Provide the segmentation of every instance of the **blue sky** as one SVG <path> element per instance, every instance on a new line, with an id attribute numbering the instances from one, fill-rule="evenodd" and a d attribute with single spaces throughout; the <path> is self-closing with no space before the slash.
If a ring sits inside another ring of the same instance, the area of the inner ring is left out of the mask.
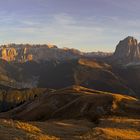
<path id="1" fill-rule="evenodd" d="M 60 47 L 64 47 L 75 48 L 79 49 L 83 51 L 114 51 L 115 47 L 119 41 L 127 36 L 133 36 L 140 40 L 140 1 L 138 0 L 0 0 L 0 44 L 15 43 L 21 43 L 44 44 L 46 43 L 55 44 Z"/>

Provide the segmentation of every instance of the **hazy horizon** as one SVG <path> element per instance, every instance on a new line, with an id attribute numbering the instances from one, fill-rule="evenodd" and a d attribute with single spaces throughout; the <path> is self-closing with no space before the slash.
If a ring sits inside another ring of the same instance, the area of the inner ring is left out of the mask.
<path id="1" fill-rule="evenodd" d="M 139 7 L 140 1 L 136 0 L 135 1 L 127 0 L 119 1 L 111 0 L 73 0 L 69 1 L 63 0 L 26 0 L 0 0 L 0 15 L 1 19 L 0 24 L 0 44 L 5 44 L 14 43 L 18 44 L 22 43 L 24 44 L 28 43 L 33 44 L 54 44 L 61 48 L 66 47 L 79 49 L 79 50 L 88 52 L 91 51 L 97 51 L 114 52 L 115 48 L 119 41 L 128 36 L 133 36 L 140 39 L 140 32 Z"/>

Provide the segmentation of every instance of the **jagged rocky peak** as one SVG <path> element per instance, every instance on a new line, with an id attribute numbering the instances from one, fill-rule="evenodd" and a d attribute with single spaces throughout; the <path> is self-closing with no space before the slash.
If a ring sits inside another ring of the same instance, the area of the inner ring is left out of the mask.
<path id="1" fill-rule="evenodd" d="M 113 58 L 120 59 L 120 61 L 131 62 L 136 61 L 140 61 L 140 46 L 137 40 L 138 39 L 133 38 L 135 37 L 129 36 L 123 40 L 122 39 L 116 47 L 116 48 L 115 52 L 113 56 L 115 57 Z"/>
<path id="2" fill-rule="evenodd" d="M 138 44 L 138 43 L 137 39 L 133 38 L 135 37 L 129 36 L 122 41 L 120 42 L 124 42 L 128 43 L 129 46 L 137 46 Z"/>

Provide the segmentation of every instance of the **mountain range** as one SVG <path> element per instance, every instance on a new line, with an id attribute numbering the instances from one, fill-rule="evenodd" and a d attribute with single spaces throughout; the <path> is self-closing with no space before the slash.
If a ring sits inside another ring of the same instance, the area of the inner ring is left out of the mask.
<path id="1" fill-rule="evenodd" d="M 0 55 L 1 59 L 5 60 L 9 62 L 20 62 L 24 63 L 28 61 L 33 61 L 37 62 L 44 61 L 62 61 L 86 57 L 87 58 L 95 58 L 100 59 L 100 58 L 104 59 L 105 58 L 109 60 L 110 61 L 114 62 L 114 61 L 120 64 L 124 64 L 139 63 L 140 59 L 140 44 L 136 38 L 129 36 L 119 42 L 114 53 L 100 52 L 91 52 L 85 53 L 87 52 L 82 52 L 76 49 L 63 48 L 59 48 L 55 45 L 43 45 L 37 44 L 39 45 L 21 44 L 15 44 L 1 45 L 0 48 Z"/>
<path id="2" fill-rule="evenodd" d="M 69 135 L 71 140 L 76 139 L 86 139 L 90 136 L 89 140 L 95 138 L 104 140 L 108 135 L 111 140 L 116 138 L 123 139 L 129 139 L 129 133 L 127 137 L 120 133 L 128 134 L 123 130 L 125 130 L 123 118 L 131 119 L 126 124 L 134 128 L 131 132 L 132 135 L 139 139 L 139 128 L 136 126 L 139 125 L 140 113 L 140 43 L 133 37 L 129 36 L 119 42 L 114 53 L 94 52 L 85 53 L 75 49 L 63 48 L 59 48 L 55 45 L 41 45 L 17 44 L 1 45 L 0 49 L 0 122 L 1 126 L 0 131 L 0 137 L 7 140 L 7 136 L 5 131 L 10 130 L 11 132 L 8 136 L 8 140 L 11 138 L 14 140 L 13 135 L 14 132 L 18 139 L 23 132 L 17 132 L 17 129 L 21 129 L 25 130 L 23 137 L 30 140 L 42 139 L 46 140 L 51 139 L 48 135 L 53 133 L 53 137 L 63 139 L 67 139 Z M 109 124 L 113 126 L 112 130 L 110 127 L 109 132 L 114 132 L 114 128 L 118 130 L 119 135 L 117 136 L 108 132 L 108 128 L 104 127 Z M 67 137 L 64 133 L 67 128 L 72 128 L 77 132 L 67 132 Z M 57 132 L 52 131 L 49 133 L 46 129 L 49 123 L 51 129 L 57 129 Z M 65 128 L 63 131 L 58 127 L 60 124 Z M 106 121 L 110 119 L 114 119 L 114 117 L 118 118 L 107 123 Z M 78 128 L 82 125 L 84 130 Z M 12 124 L 12 130 L 8 127 Z M 104 121 L 107 125 L 102 125 Z M 81 120 L 82 124 L 77 122 Z M 72 122 L 67 124 L 63 122 Z M 55 124 L 54 128 L 51 127 Z M 117 121 L 117 120 L 119 120 L 119 125 Z M 133 122 L 139 122 L 136 124 Z"/>
<path id="3" fill-rule="evenodd" d="M 54 60 L 59 61 L 63 61 L 76 58 L 83 57 L 103 57 L 111 55 L 111 53 L 98 52 L 94 52 L 88 53 L 82 52 L 76 49 L 63 48 L 59 48 L 55 45 L 39 45 L 21 44 L 10 44 L 8 45 L 1 45 L 0 48 L 0 55 L 1 59 L 5 60 L 9 62 L 14 62 L 12 61 L 19 62 L 24 62 L 22 63 L 29 61 L 34 61 L 38 62 L 43 61 L 49 61 Z"/>

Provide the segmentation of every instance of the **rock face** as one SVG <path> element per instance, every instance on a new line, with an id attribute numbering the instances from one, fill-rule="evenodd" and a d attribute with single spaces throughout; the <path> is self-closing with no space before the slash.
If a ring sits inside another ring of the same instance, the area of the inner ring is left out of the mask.
<path id="1" fill-rule="evenodd" d="M 13 48 L 8 49 L 4 48 L 3 47 L 1 51 L 2 57 L 2 59 L 5 60 L 10 61 L 14 61 L 17 55 L 17 51 Z"/>
<path id="2" fill-rule="evenodd" d="M 127 63 L 125 64 L 129 63 L 134 62 L 139 62 L 140 60 L 140 43 L 138 43 L 138 42 L 134 37 L 128 36 L 128 37 L 121 41 L 119 43 L 116 48 L 114 55 L 113 53 L 113 58 L 119 62 L 122 63 Z"/>
<path id="3" fill-rule="evenodd" d="M 11 46 L 2 46 L 0 52 L 1 53 L 1 57 L 3 60 L 10 61 L 17 61 L 17 60 L 21 62 L 24 62 L 33 60 L 33 58 L 32 54 L 31 54 L 27 52 L 27 48 L 25 47 L 26 48 L 22 48 L 18 49 L 20 48 L 15 48 Z"/>

